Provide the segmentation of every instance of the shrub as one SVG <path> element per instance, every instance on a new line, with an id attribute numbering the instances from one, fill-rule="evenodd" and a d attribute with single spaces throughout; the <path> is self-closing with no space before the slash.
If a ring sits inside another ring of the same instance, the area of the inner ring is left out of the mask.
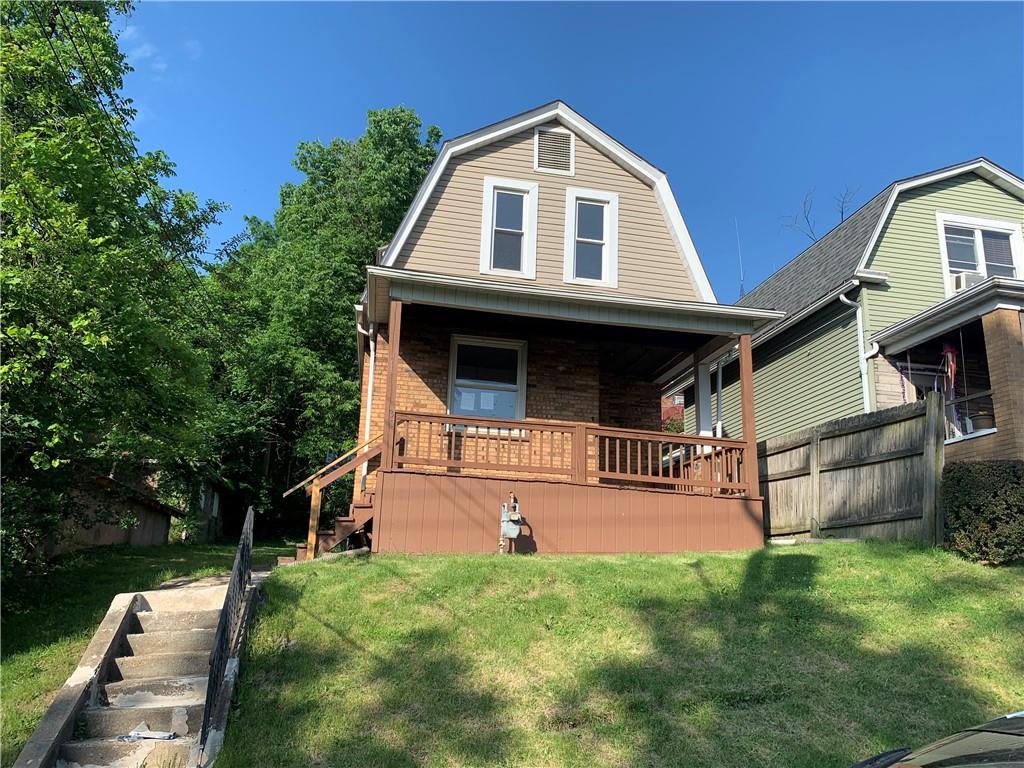
<path id="1" fill-rule="evenodd" d="M 952 463 L 945 466 L 942 481 L 942 490 L 947 544 L 967 558 L 997 564 L 1002 564 L 1024 559 L 1024 461 L 989 461 L 972 463 Z"/>

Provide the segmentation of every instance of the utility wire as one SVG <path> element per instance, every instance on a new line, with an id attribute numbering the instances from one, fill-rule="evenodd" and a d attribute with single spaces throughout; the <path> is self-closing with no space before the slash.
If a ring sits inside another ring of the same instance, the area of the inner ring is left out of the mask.
<path id="1" fill-rule="evenodd" d="M 125 147 L 117 128 L 113 124 L 113 117 L 108 113 L 97 88 L 90 73 L 79 55 L 83 79 L 88 79 L 97 97 L 99 106 L 114 128 L 114 137 L 123 150 L 130 159 L 128 166 L 129 171 L 139 183 L 143 193 L 151 207 L 158 209 L 148 192 L 149 182 L 140 176 L 134 162 L 137 158 L 136 154 Z M 40 15 L 35 4 L 28 4 L 33 16 L 57 64 L 80 108 L 84 117 L 88 111 L 74 84 L 70 69 L 65 66 L 51 38 L 44 19 Z M 172 258 L 182 264 L 197 290 L 201 290 L 193 269 L 185 262 L 172 253 Z M 104 153 L 104 158 L 115 175 L 118 171 L 109 157 Z M 214 330 L 206 318 L 195 318 L 210 331 Z M 54 9 L 64 22 L 59 8 L 55 4 Z M 68 31 L 69 41 L 76 47 L 73 37 Z M 166 263 L 160 260 L 160 265 L 166 269 Z M 213 314 L 208 305 L 204 308 L 212 315 Z"/>

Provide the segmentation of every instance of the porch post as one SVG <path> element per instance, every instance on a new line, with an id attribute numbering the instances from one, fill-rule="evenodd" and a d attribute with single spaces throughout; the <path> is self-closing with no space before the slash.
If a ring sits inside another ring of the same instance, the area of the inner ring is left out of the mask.
<path id="1" fill-rule="evenodd" d="M 319 520 L 321 508 L 321 503 L 322 493 L 319 479 L 313 480 L 310 497 L 310 514 L 307 538 L 306 560 L 311 560 L 315 559 L 317 552 L 317 535 L 319 527 Z"/>
<path id="2" fill-rule="evenodd" d="M 392 469 L 394 458 L 397 373 L 400 362 L 400 344 L 402 309 L 402 302 L 392 299 L 389 308 L 388 339 L 388 364 L 385 406 L 384 441 L 381 465 L 381 469 Z"/>
<path id="3" fill-rule="evenodd" d="M 742 425 L 742 437 L 745 443 L 744 472 L 749 496 L 760 496 L 759 482 L 753 384 L 752 347 L 750 334 L 740 334 L 739 339 L 739 372 L 741 391 Z"/>

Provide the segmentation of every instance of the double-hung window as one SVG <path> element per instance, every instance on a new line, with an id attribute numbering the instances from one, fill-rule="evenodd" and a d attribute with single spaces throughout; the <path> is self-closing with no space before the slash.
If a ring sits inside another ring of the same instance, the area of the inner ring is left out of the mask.
<path id="1" fill-rule="evenodd" d="M 525 396 L 526 342 L 454 336 L 452 340 L 450 363 L 449 412 L 455 415 L 513 420 L 525 418 Z"/>
<path id="2" fill-rule="evenodd" d="M 953 276 L 963 273 L 976 273 L 983 278 L 994 277 L 1004 277 L 1015 278 L 1024 276 L 1024 244 L 1021 239 L 1021 228 L 1019 224 L 939 213 L 938 220 L 943 255 L 948 274 L 948 283 L 951 289 Z"/>
<path id="3" fill-rule="evenodd" d="M 612 193 L 574 188 L 567 188 L 566 199 L 564 258 L 563 278 L 565 282 L 608 286 L 617 287 L 617 244 L 618 196 Z"/>
<path id="4" fill-rule="evenodd" d="M 532 182 L 486 177 L 484 183 L 483 215 L 481 233 L 480 273 L 502 275 L 533 279 L 535 275 L 536 227 L 538 200 L 538 185 Z"/>

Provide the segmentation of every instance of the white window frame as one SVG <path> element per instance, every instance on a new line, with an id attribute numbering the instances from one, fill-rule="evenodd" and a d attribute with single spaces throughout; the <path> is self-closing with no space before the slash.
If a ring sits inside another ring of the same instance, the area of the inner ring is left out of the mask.
<path id="1" fill-rule="evenodd" d="M 568 187 L 566 193 L 563 278 L 565 283 L 617 288 L 618 284 L 618 194 L 605 191 Z M 577 211 L 577 202 L 592 202 L 604 204 L 605 208 L 604 223 L 605 244 L 602 262 L 602 279 L 598 280 L 575 277 L 575 254 Z"/>
<path id="2" fill-rule="evenodd" d="M 536 278 L 536 247 L 539 186 L 536 182 L 487 176 L 484 180 L 483 203 L 480 249 L 480 273 L 483 274 L 532 279 Z M 521 270 L 509 270 L 492 267 L 495 202 L 495 196 L 498 191 L 506 191 L 525 194 L 523 209 L 523 242 Z"/>
<path id="3" fill-rule="evenodd" d="M 575 161 L 576 137 L 573 132 L 561 126 L 552 126 L 550 127 L 538 126 L 534 128 L 534 160 L 533 167 L 535 172 L 553 174 L 567 176 L 575 176 Z M 556 169 L 544 168 L 539 166 L 539 134 L 542 132 L 566 133 L 570 135 L 570 167 L 569 171 L 564 171 Z"/>
<path id="4" fill-rule="evenodd" d="M 1017 279 L 1024 279 L 1024 239 L 1020 222 L 992 219 L 940 211 L 936 215 L 946 296 L 953 296 L 953 276 L 950 270 L 945 231 L 947 226 L 973 230 L 977 270 L 984 278 L 988 277 L 981 234 L 982 230 L 1009 234 L 1012 259 Z"/>
<path id="5" fill-rule="evenodd" d="M 517 383 L 515 389 L 517 394 L 514 420 L 521 421 L 525 419 L 526 407 L 527 371 L 527 344 L 525 340 L 506 339 L 453 334 L 451 338 L 449 362 L 448 389 L 446 407 L 448 415 L 453 415 L 452 405 L 456 384 L 458 346 L 474 346 L 516 349 L 518 353 Z M 512 386 L 495 384 L 492 389 L 504 391 L 512 391 Z M 466 416 L 466 418 L 478 418 L 476 417 Z"/>

